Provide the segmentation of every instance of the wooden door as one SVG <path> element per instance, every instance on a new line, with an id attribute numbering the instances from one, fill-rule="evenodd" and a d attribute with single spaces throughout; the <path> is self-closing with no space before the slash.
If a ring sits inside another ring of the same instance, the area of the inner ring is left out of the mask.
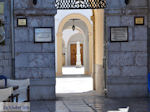
<path id="1" fill-rule="evenodd" d="M 71 56 L 71 65 L 76 65 L 76 57 L 77 49 L 76 44 L 71 44 L 70 48 Z M 80 53 L 81 51 L 81 63 L 83 66 L 83 44 L 79 45 L 81 46 Z"/>
<path id="2" fill-rule="evenodd" d="M 81 63 L 83 66 L 83 44 L 80 44 L 81 50 L 80 48 L 81 58 Z"/>
<path id="3" fill-rule="evenodd" d="M 71 49 L 70 47 L 71 53 L 71 65 L 76 65 L 76 44 L 71 44 Z"/>

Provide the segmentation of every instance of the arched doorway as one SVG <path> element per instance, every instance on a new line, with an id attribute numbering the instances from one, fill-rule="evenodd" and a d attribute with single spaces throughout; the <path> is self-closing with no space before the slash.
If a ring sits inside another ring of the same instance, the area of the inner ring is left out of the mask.
<path id="1" fill-rule="evenodd" d="M 67 15 L 60 23 L 59 28 L 58 26 L 57 37 L 57 48 L 59 48 L 59 51 L 57 51 L 57 67 L 56 74 L 57 76 L 61 76 L 62 74 L 62 64 L 59 63 L 62 61 L 62 54 L 61 52 L 58 52 L 62 50 L 62 42 L 63 32 L 66 22 L 72 19 L 79 19 L 85 22 L 86 25 L 88 30 L 89 42 L 89 52 L 93 53 L 93 55 L 89 54 L 90 58 L 88 58 L 93 60 L 89 60 L 90 66 L 93 66 L 89 68 L 93 77 L 94 83 L 94 90 L 96 90 L 99 94 L 100 95 L 104 95 L 106 86 L 106 82 L 105 73 L 106 68 L 103 66 L 105 65 L 104 60 L 105 56 L 105 52 L 104 45 L 105 47 L 104 36 L 104 9 L 94 9 L 93 11 L 93 15 L 91 18 L 93 21 L 93 27 L 91 24 L 88 19 L 84 16 L 80 14 L 75 13 L 73 14 Z M 61 57 L 59 57 L 60 55 Z"/>
<path id="2" fill-rule="evenodd" d="M 62 74 L 62 55 L 61 57 L 62 53 L 62 44 L 63 30 L 66 29 L 66 26 L 68 30 L 70 28 L 65 24 L 68 24 L 68 21 L 71 21 L 73 19 L 78 19 L 83 22 L 83 25 L 84 23 L 86 28 L 87 26 L 88 31 L 86 33 L 87 37 L 88 35 L 89 40 L 88 45 L 89 43 L 89 53 L 85 55 L 88 55 L 89 57 L 89 64 L 85 63 L 86 67 L 85 68 L 85 74 L 90 74 L 91 76 L 92 72 L 92 67 L 93 55 L 92 57 L 93 51 L 93 36 L 92 38 L 93 34 L 92 36 L 93 32 L 93 29 L 91 24 L 89 20 L 84 16 L 80 14 L 76 14 L 78 13 L 74 14 L 71 14 L 67 16 L 60 22 L 57 33 L 57 48 L 60 48 L 58 49 L 57 50 L 57 61 L 56 74 L 57 76 L 61 76 Z M 83 33 L 85 32 L 80 30 L 79 29 L 79 28 L 76 29 L 78 30 Z"/>

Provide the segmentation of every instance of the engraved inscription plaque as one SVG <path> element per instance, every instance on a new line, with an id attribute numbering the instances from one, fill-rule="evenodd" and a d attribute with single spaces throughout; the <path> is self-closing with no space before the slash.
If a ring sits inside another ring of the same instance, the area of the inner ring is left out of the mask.
<path id="1" fill-rule="evenodd" d="M 52 42 L 52 28 L 35 28 L 35 42 Z"/>
<path id="2" fill-rule="evenodd" d="M 111 27 L 111 35 L 110 37 L 111 39 L 110 38 L 111 42 L 127 42 L 128 40 L 128 27 Z"/>
<path id="3" fill-rule="evenodd" d="M 135 25 L 144 25 L 144 17 L 135 17 Z"/>
<path id="4" fill-rule="evenodd" d="M 0 14 L 3 14 L 4 12 L 4 2 L 0 2 Z"/>
<path id="5" fill-rule="evenodd" d="M 18 18 L 17 21 L 17 26 L 20 27 L 26 27 L 27 25 L 27 18 Z"/>

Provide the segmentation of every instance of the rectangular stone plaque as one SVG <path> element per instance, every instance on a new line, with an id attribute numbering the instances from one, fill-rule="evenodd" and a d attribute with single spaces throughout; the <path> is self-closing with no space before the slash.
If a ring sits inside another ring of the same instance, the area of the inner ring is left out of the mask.
<path id="1" fill-rule="evenodd" d="M 128 27 L 111 27 L 111 32 L 110 41 L 113 42 L 127 42 L 128 40 Z"/>
<path id="2" fill-rule="evenodd" d="M 0 2 L 0 14 L 3 14 L 4 12 L 4 2 Z"/>
<path id="3" fill-rule="evenodd" d="M 135 25 L 144 25 L 144 17 L 135 17 Z"/>
<path id="4" fill-rule="evenodd" d="M 35 42 L 39 42 L 37 43 L 44 42 L 52 42 L 53 41 L 52 36 L 52 28 L 35 28 Z"/>
<path id="5" fill-rule="evenodd" d="M 27 25 L 27 18 L 17 18 L 17 26 L 20 27 L 26 27 Z"/>

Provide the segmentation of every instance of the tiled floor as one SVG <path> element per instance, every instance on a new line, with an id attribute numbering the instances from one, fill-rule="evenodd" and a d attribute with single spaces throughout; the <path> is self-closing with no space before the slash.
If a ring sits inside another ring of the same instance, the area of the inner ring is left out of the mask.
<path id="1" fill-rule="evenodd" d="M 93 90 L 93 81 L 92 77 L 84 75 L 76 75 L 74 76 L 65 76 L 57 78 L 56 79 L 56 93 L 78 93 L 87 92 Z"/>
<path id="2" fill-rule="evenodd" d="M 146 98 L 135 98 L 137 99 L 131 98 L 114 99 L 102 97 L 98 96 L 95 92 L 87 92 L 89 93 L 75 94 L 59 94 L 56 101 L 41 101 L 31 102 L 31 112 L 110 112 L 127 112 L 125 111 L 118 111 L 120 107 L 121 108 L 127 108 L 129 105 L 129 112 L 150 112 L 150 99 Z"/>
<path id="3" fill-rule="evenodd" d="M 91 77 L 83 76 L 64 76 L 60 78 L 57 78 L 57 92 L 60 93 L 66 93 L 64 94 L 57 94 L 57 100 L 55 101 L 41 101 L 31 102 L 31 112 L 128 112 L 128 111 L 122 110 L 124 111 L 119 111 L 120 107 L 122 109 L 127 109 L 125 108 L 129 107 L 129 111 L 130 112 L 150 112 L 150 99 L 146 98 L 135 98 L 137 99 L 131 98 L 121 98 L 123 99 L 111 98 L 101 97 L 96 94 L 96 92 L 89 90 L 92 90 L 92 79 Z"/>
<path id="4" fill-rule="evenodd" d="M 96 92 L 92 91 L 91 92 L 93 85 L 92 78 L 88 76 L 80 75 L 65 75 L 65 76 L 57 78 L 56 81 L 57 79 L 56 89 L 57 93 L 66 93 L 64 94 L 57 94 L 57 100 L 55 101 L 37 101 L 31 102 L 31 112 L 146 112 L 150 112 L 150 99 L 146 98 L 123 98 L 119 99 L 115 98 L 110 98 L 102 97 L 96 94 Z M 125 111 L 125 110 L 128 106 L 129 107 L 129 111 Z M 119 111 L 119 109 L 124 109 L 121 111 L 122 110 Z"/>
<path id="5" fill-rule="evenodd" d="M 69 67 L 63 67 L 62 69 L 62 73 L 65 75 L 71 75 L 84 74 L 84 67 L 78 68 L 74 67 L 76 66 L 71 66 Z"/>

